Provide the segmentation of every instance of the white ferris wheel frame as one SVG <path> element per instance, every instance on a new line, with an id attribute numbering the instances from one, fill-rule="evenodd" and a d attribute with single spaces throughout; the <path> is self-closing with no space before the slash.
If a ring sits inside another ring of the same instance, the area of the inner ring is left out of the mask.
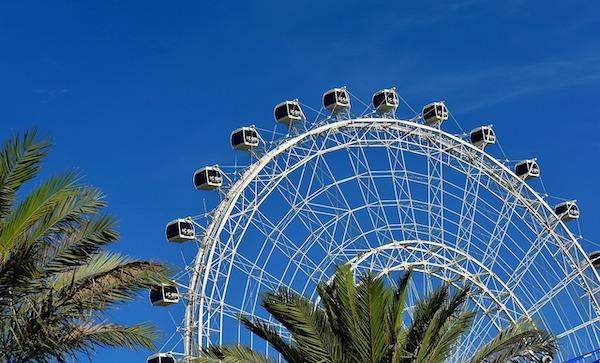
<path id="1" fill-rule="evenodd" d="M 548 241 L 559 244 L 558 248 L 565 256 L 572 270 L 569 280 L 578 279 L 587 292 L 592 292 L 586 297 L 597 317 L 587 324 L 597 324 L 600 320 L 600 301 L 597 295 L 600 278 L 597 270 L 593 269 L 589 258 L 575 237 L 544 199 L 506 165 L 487 153 L 483 148 L 479 148 L 461 138 L 442 131 L 439 127 L 428 126 L 414 121 L 380 117 L 360 117 L 334 120 L 300 132 L 285 139 L 277 146 L 261 155 L 244 172 L 224 193 L 222 200 L 212 213 L 210 223 L 203 230 L 199 239 L 200 246 L 191 273 L 184 323 L 184 358 L 189 359 L 197 354 L 199 347 L 203 347 L 203 334 L 210 330 L 201 299 L 207 299 L 206 288 L 210 279 L 207 270 L 216 254 L 216 243 L 240 196 L 261 171 L 280 155 L 292 149 L 309 138 L 338 132 L 345 129 L 391 129 L 406 136 L 417 137 L 426 145 L 437 144 L 439 159 L 432 162 L 432 173 L 436 173 L 436 162 L 440 162 L 443 155 L 458 159 L 484 174 L 510 194 L 544 229 L 544 238 L 540 239 L 538 247 L 532 246 L 532 252 Z M 436 233 L 443 233 L 442 210 L 432 209 L 430 224 L 432 238 L 428 241 L 409 239 L 402 241 L 391 241 L 349 261 L 353 266 L 357 266 L 370 255 L 394 248 L 426 249 L 432 251 L 451 248 L 443 243 L 443 235 L 435 237 Z M 481 281 L 481 276 L 470 276 L 469 272 L 456 266 L 456 261 L 438 259 L 437 268 L 451 270 L 481 289 L 496 301 L 497 306 L 513 321 L 519 316 L 503 303 L 509 299 L 518 306 L 520 300 L 516 295 L 497 297 Z M 345 147 L 359 141 L 350 140 L 345 143 L 315 151 L 296 164 L 296 168 L 304 164 L 312 157 Z M 485 269 L 484 263 L 461 251 L 453 251 Z M 433 203 L 441 203 L 439 191 L 433 184 L 431 192 Z M 520 281 L 499 281 L 506 291 L 511 292 L 510 286 Z M 515 268 L 526 270 L 530 262 L 524 260 Z M 557 286 L 557 291 L 548 293 L 547 298 L 551 299 L 562 288 Z M 282 175 L 294 171 L 290 168 L 276 177 L 281 179 Z M 499 279 L 489 270 L 489 277 Z M 521 312 L 527 314 L 527 309 L 521 306 Z M 409 266 L 396 266 L 401 270 Z M 568 335 L 571 331 L 564 331 L 562 335 Z M 570 329 L 578 330 L 581 326 Z M 430 179 L 429 184 L 436 183 Z M 277 186 L 276 181 L 271 190 Z M 465 216 L 470 217 L 467 210 Z"/>

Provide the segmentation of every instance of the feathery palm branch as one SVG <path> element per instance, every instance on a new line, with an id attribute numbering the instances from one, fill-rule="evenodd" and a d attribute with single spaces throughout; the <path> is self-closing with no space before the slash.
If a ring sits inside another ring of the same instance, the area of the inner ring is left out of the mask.
<path id="1" fill-rule="evenodd" d="M 156 328 L 146 323 L 130 326 L 111 323 L 107 315 L 108 310 L 137 297 L 141 291 L 165 281 L 165 276 L 170 272 L 164 264 L 152 261 L 140 261 L 105 251 L 103 247 L 118 240 L 115 218 L 102 212 L 107 203 L 99 190 L 85 185 L 75 173 L 69 172 L 48 178 L 35 187 L 23 187 L 37 176 L 51 147 L 50 139 L 39 138 L 36 130 L 10 136 L 0 152 L 0 361 L 11 362 L 59 362 L 77 358 L 77 353 L 90 354 L 99 347 L 155 348 L 153 342 L 159 334 Z M 23 190 L 27 193 L 20 199 L 19 192 Z"/>
<path id="2" fill-rule="evenodd" d="M 440 363 L 450 357 L 462 335 L 468 331 L 476 315 L 463 308 L 471 290 L 469 284 L 451 293 L 449 285 L 443 285 L 418 301 L 410 318 L 410 324 L 405 326 L 405 307 L 408 284 L 413 272 L 410 268 L 393 286 L 386 286 L 382 279 L 367 271 L 356 280 L 349 265 L 336 268 L 332 281 L 317 286 L 320 304 L 286 289 L 281 289 L 262 295 L 262 305 L 280 325 L 256 318 L 240 317 L 241 323 L 253 333 L 269 343 L 287 362 L 376 363 Z M 520 359 L 537 360 L 543 355 L 554 355 L 557 350 L 556 339 L 552 334 L 537 328 L 534 323 L 527 321 L 513 325 L 501 332 L 472 357 L 470 363 L 485 362 L 507 362 Z M 255 351 L 249 347 L 236 344 L 228 346 L 213 346 L 204 350 L 196 362 L 269 362 L 277 360 Z M 282 328 L 290 335 L 285 337 L 281 332 Z"/>

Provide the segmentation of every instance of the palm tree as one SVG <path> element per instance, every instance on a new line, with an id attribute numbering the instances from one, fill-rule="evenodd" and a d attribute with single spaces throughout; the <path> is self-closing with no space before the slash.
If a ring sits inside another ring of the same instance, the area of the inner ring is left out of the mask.
<path id="1" fill-rule="evenodd" d="M 40 138 L 35 129 L 19 134 L 14 134 L 6 140 L 0 151 L 0 362 L 63 362 L 86 355 L 90 356 L 98 347 L 154 348 L 154 341 L 158 335 L 157 329 L 146 323 L 128 326 L 111 323 L 107 314 L 112 309 L 137 297 L 141 291 L 165 281 L 165 275 L 170 272 L 164 264 L 152 261 L 139 261 L 102 248 L 118 240 L 115 218 L 100 211 L 107 205 L 99 189 L 83 185 L 76 173 L 70 172 L 47 178 L 34 187 L 27 183 L 39 175 L 43 160 L 50 152 L 51 142 L 46 138 Z"/>
<path id="2" fill-rule="evenodd" d="M 409 326 L 405 325 L 405 315 L 407 288 L 413 270 L 408 270 L 398 281 L 396 286 L 386 286 L 383 280 L 368 272 L 358 278 L 357 284 L 349 265 L 336 268 L 332 283 L 322 283 L 317 286 L 320 305 L 287 289 L 282 289 L 262 295 L 262 306 L 288 331 L 290 339 L 286 339 L 275 325 L 267 322 L 242 316 L 240 321 L 254 334 L 268 342 L 289 363 L 319 362 L 362 363 L 370 362 L 431 363 L 442 362 L 451 355 L 460 337 L 468 331 L 476 313 L 467 311 L 462 307 L 468 296 L 470 287 L 466 286 L 451 294 L 449 285 L 444 285 L 418 301 L 414 307 Z M 554 335 L 536 328 L 531 321 L 521 321 L 500 332 L 497 336 L 473 356 L 470 362 L 506 362 L 518 359 L 537 361 L 544 355 L 553 356 L 557 350 L 557 343 Z M 204 350 L 197 362 L 277 362 L 275 358 L 259 353 L 247 346 L 235 345 L 215 346 Z"/>

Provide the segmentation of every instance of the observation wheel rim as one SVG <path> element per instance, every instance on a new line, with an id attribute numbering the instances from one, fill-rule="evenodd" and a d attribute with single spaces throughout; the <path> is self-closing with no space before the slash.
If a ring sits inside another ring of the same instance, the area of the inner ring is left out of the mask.
<path id="1" fill-rule="evenodd" d="M 249 166 L 231 186 L 215 209 L 211 220 L 205 231 L 200 243 L 200 247 L 194 263 L 190 286 L 190 290 L 194 297 L 190 298 L 186 307 L 185 332 L 190 335 L 186 338 L 186 355 L 192 354 L 191 349 L 193 342 L 187 340 L 192 339 L 194 333 L 201 334 L 193 329 L 198 327 L 196 316 L 199 302 L 198 297 L 202 298 L 209 277 L 205 270 L 206 266 L 211 266 L 211 261 L 215 252 L 215 244 L 223 230 L 224 226 L 239 198 L 252 181 L 277 157 L 295 147 L 310 137 L 327 132 L 338 132 L 344 128 L 355 128 L 378 125 L 394 128 L 402 127 L 434 134 L 436 138 L 465 148 L 471 153 L 486 161 L 506 175 L 520 190 L 525 189 L 548 214 L 556 216 L 553 210 L 542 196 L 537 192 L 524 180 L 520 178 L 504 163 L 487 153 L 484 148 L 480 148 L 457 136 L 451 134 L 439 128 L 408 120 L 377 117 L 378 118 L 360 117 L 325 123 L 305 130 L 297 135 L 291 136 L 272 149 L 267 151 Z M 556 218 L 556 222 L 566 234 L 566 238 L 574 242 L 579 253 L 587 259 L 587 264 L 580 272 L 584 271 L 591 262 L 582 247 L 573 234 L 560 218 Z M 484 167 L 485 163 L 478 163 L 468 162 L 471 166 L 491 177 L 491 169 Z M 507 191 L 525 205 L 532 201 L 525 199 L 520 191 Z M 597 280 L 600 281 L 598 271 L 592 269 Z M 357 143 L 354 139 L 347 141 L 346 145 Z M 589 296 L 597 305 L 596 296 Z M 542 222 L 541 216 L 533 215 L 536 219 Z"/>

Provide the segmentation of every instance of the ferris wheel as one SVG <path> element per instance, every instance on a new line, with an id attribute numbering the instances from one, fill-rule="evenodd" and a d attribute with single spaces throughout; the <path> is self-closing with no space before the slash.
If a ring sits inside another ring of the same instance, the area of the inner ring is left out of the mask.
<path id="1" fill-rule="evenodd" d="M 450 113 L 443 102 L 433 102 L 405 120 L 395 115 L 401 99 L 393 88 L 377 91 L 363 113 L 354 115 L 350 103 L 360 102 L 344 88 L 335 88 L 323 94 L 323 106 L 312 123 L 305 115 L 306 106 L 293 99 L 277 105 L 274 114 L 280 134 L 265 132 L 254 126 L 241 127 L 231 133 L 232 148 L 250 154 L 249 164 L 241 169 L 210 165 L 198 169 L 194 175 L 195 189 L 217 192 L 221 200 L 204 214 L 174 220 L 167 225 L 167 238 L 173 242 L 197 243 L 197 256 L 184 272 L 190 281 L 179 281 L 186 309 L 181 331 L 183 354 L 159 353 L 150 362 L 187 361 L 198 354 L 200 347 L 239 341 L 269 351 L 264 342 L 248 333 L 237 321 L 241 314 L 269 320 L 268 314 L 260 307 L 260 294 L 285 286 L 316 300 L 315 284 L 329 279 L 336 265 L 350 264 L 357 273 L 368 269 L 390 279 L 412 266 L 414 272 L 409 303 L 443 283 L 473 285 L 468 308 L 479 314 L 449 361 L 462 362 L 508 324 L 522 318 L 532 318 L 559 337 L 561 351 L 554 361 L 565 361 L 597 348 L 600 341 L 600 261 L 566 226 L 580 216 L 576 202 L 565 200 L 553 205 L 533 187 L 541 172 L 536 160 L 500 161 L 486 151 L 497 139 L 491 126 L 479 126 L 469 133 L 452 134 L 443 130 Z M 154 292 L 155 305 L 167 305 L 180 300 L 173 286 L 166 286 Z"/>

